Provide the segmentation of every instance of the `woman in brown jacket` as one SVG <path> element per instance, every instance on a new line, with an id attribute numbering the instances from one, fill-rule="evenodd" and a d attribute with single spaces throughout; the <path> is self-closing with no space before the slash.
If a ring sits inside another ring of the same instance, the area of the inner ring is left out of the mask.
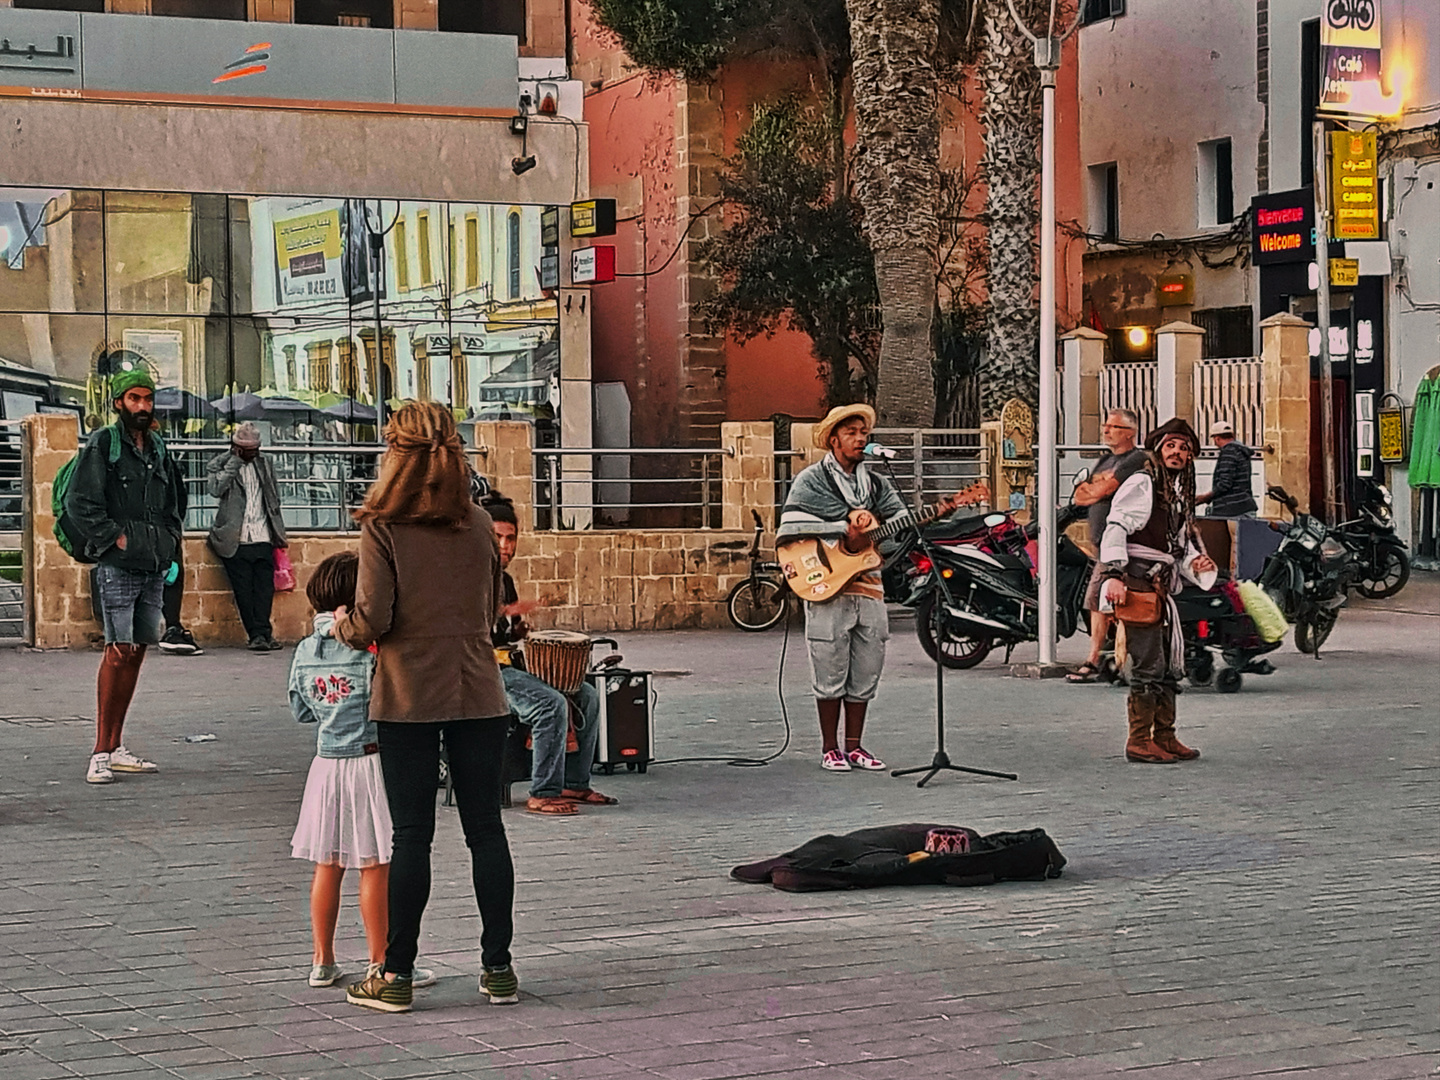
<path id="1" fill-rule="evenodd" d="M 498 549 L 490 516 L 471 502 L 462 445 L 449 409 L 435 403 L 417 403 L 398 410 L 384 432 L 388 445 L 377 480 L 356 517 L 362 524 L 355 608 L 338 612 L 333 634 L 352 649 L 379 646 L 369 713 L 378 724 L 382 768 L 395 832 L 389 883 L 389 933 L 384 965 L 346 993 L 349 1002 L 387 1011 L 408 1011 L 412 1000 L 411 980 L 422 914 L 428 901 L 440 738 L 443 731 L 463 831 L 471 853 L 473 884 L 482 920 L 480 988 L 496 1003 L 517 1001 L 518 983 L 509 962 L 515 875 L 499 809 L 499 778 L 509 709 L 489 636 L 502 602 Z"/>

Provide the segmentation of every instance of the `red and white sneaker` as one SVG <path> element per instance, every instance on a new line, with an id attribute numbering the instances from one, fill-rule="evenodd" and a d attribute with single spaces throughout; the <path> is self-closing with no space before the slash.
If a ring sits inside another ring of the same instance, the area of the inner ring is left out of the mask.
<path id="1" fill-rule="evenodd" d="M 880 771 L 886 768 L 885 763 L 862 748 L 858 746 L 856 749 L 848 752 L 847 756 L 849 765 L 858 769 L 870 771 Z"/>
<path id="2" fill-rule="evenodd" d="M 852 766 L 844 753 L 837 749 L 825 751 L 822 757 L 822 769 L 829 771 L 851 771 Z"/>

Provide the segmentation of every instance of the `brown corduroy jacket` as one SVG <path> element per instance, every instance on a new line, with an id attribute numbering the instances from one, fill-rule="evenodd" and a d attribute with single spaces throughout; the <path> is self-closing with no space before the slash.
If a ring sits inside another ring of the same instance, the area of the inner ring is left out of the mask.
<path id="1" fill-rule="evenodd" d="M 490 516 L 476 506 L 463 527 L 365 522 L 361 535 L 355 608 L 335 623 L 334 635 L 350 648 L 363 649 L 378 644 L 378 661 L 372 684 L 370 715 L 374 721 L 425 722 L 502 716 L 510 712 L 491 642 L 491 631 L 502 603 L 501 572 L 498 549 Z"/>

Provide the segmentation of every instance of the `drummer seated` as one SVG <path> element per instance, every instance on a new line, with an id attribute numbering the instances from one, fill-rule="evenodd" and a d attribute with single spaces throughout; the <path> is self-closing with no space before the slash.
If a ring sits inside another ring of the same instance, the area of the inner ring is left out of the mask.
<path id="1" fill-rule="evenodd" d="M 523 616 L 535 607 L 533 602 L 522 602 L 507 568 L 516 552 L 519 527 L 512 503 L 493 493 L 482 504 L 493 520 L 500 551 L 504 595 L 500 618 L 492 632 L 493 644 L 502 660 L 501 672 L 509 704 L 520 722 L 530 727 L 532 748 L 531 781 L 526 811 L 544 816 L 574 816 L 580 805 L 613 805 L 618 801 L 592 789 L 590 775 L 599 733 L 599 694 L 587 681 L 569 700 L 554 687 L 514 664 L 515 650 L 529 633 Z M 567 751 L 567 736 L 573 716 L 578 748 Z"/>

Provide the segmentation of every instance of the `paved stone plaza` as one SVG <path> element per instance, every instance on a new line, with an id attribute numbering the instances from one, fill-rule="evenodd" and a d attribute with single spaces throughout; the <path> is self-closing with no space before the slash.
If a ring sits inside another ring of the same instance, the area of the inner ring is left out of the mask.
<path id="1" fill-rule="evenodd" d="M 822 774 L 799 637 L 792 634 L 786 681 L 794 736 L 788 753 L 762 770 L 693 762 L 595 780 L 623 804 L 566 821 L 506 813 L 519 878 L 516 953 L 523 1003 L 492 1008 L 477 995 L 477 920 L 455 812 L 441 810 L 434 889 L 420 955 L 443 976 L 407 1016 L 348 1007 L 340 989 L 309 989 L 308 868 L 287 855 L 315 733 L 291 721 L 283 699 L 288 658 L 230 650 L 147 661 L 126 741 L 163 769 L 97 789 L 85 786 L 96 653 L 0 652 L 0 852 L 0 1078 L 14 1080 L 84 1077 L 301 1077 L 714 1080 L 731 1077 L 897 1080 L 910 1077 L 1143 1078 L 1315 1077 L 1321 1080 L 1402 1080 L 1440 1073 L 1440 787 L 1440 586 L 1423 574 L 1396 601 L 1347 611 L 1319 663 L 1283 647 L 1276 672 L 1231 696 L 1193 689 L 1180 698 L 1180 736 L 1205 752 L 1199 763 L 1165 767 L 1126 765 L 1120 690 L 1010 679 L 997 654 L 977 670 L 948 676 L 949 746 L 956 761 L 1020 773 L 1018 783 L 947 774 L 923 790 L 884 774 Z M 1063 878 L 1052 882 L 791 895 L 730 881 L 729 867 L 789 849 L 816 834 L 907 821 L 1048 830 L 1070 861 Z M 659 757 L 769 753 L 782 739 L 774 688 L 782 636 L 717 631 L 626 636 L 627 660 L 657 670 Z M 889 669 L 866 743 L 893 765 L 923 764 L 932 753 L 932 675 L 907 623 L 896 622 Z M 358 973 L 364 945 L 349 882 L 338 951 Z"/>

